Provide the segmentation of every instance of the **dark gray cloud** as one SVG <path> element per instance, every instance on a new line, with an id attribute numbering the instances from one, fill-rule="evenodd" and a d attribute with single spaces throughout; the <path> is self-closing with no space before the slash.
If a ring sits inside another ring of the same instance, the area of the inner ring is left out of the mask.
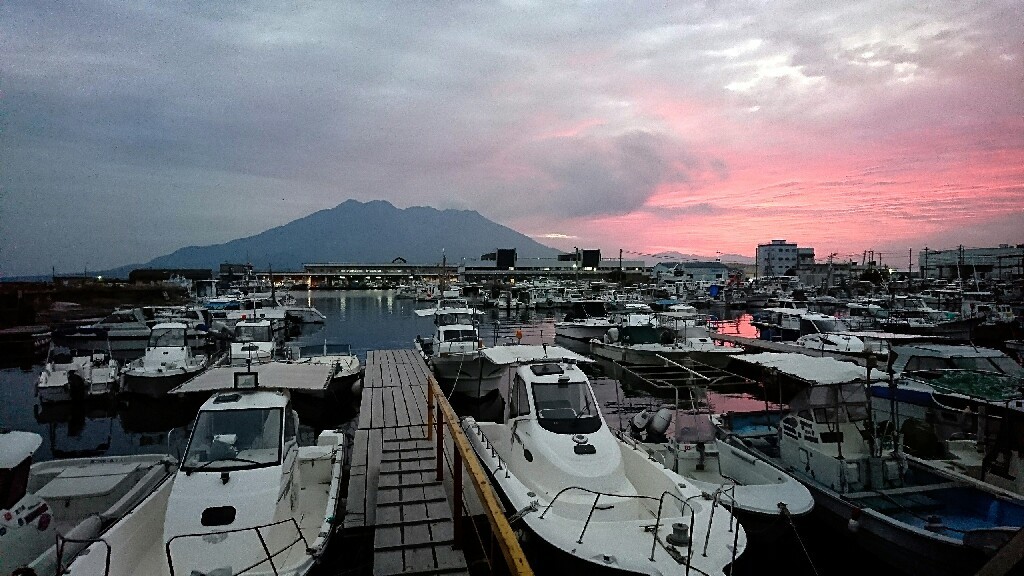
<path id="1" fill-rule="evenodd" d="M 89 0 L 68 4 L 13 0 L 0 9 L 0 275 L 107 267 L 146 260 L 188 244 L 209 244 L 257 232 L 349 199 L 387 199 L 397 205 L 468 208 L 528 232 L 578 235 L 587 218 L 626 216 L 654 203 L 710 215 L 732 208 L 723 202 L 700 203 L 743 172 L 737 169 L 780 148 L 818 150 L 828 141 L 840 150 L 937 129 L 944 136 L 966 134 L 975 147 L 993 150 L 1024 147 L 1022 134 L 995 137 L 1002 119 L 1022 117 L 1022 7 L 1012 0 L 930 6 L 926 12 L 914 2 L 812 3 L 713 2 L 647 7 L 608 2 L 560 6 L 542 2 L 475 3 L 281 2 L 212 3 L 196 1 L 111 3 Z"/>

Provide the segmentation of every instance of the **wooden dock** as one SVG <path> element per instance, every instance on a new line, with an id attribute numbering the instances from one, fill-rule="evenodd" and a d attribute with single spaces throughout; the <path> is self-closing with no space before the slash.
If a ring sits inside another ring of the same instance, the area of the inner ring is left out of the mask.
<path id="1" fill-rule="evenodd" d="M 450 494 L 452 489 L 437 479 L 437 445 L 427 437 L 427 388 L 430 376 L 428 368 L 417 352 L 410 350 L 369 351 L 367 358 L 358 424 L 353 444 L 344 531 L 346 535 L 361 534 L 368 542 L 372 533 L 372 561 L 372 574 L 382 576 L 398 574 L 469 574 L 465 556 L 456 544 Z"/>

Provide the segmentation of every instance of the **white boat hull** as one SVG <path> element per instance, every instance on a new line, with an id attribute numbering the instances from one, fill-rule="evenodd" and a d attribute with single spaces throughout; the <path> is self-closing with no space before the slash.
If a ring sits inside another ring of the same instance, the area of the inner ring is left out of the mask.
<path id="1" fill-rule="evenodd" d="M 287 519 L 273 526 L 260 528 L 274 556 L 274 567 L 270 566 L 255 530 L 251 527 L 241 527 L 194 537 L 178 537 L 169 545 L 164 540 L 164 523 L 174 482 L 166 482 L 104 535 L 104 542 L 91 544 L 87 553 L 78 557 L 65 574 L 72 576 L 171 576 L 168 557 L 168 548 L 175 575 L 191 573 L 182 565 L 198 558 L 211 564 L 242 558 L 239 565 L 232 565 L 226 574 L 233 574 L 250 565 L 257 565 L 244 574 L 256 576 L 306 576 L 319 561 L 334 530 L 332 525 L 339 503 L 343 456 L 342 447 L 314 446 L 300 448 L 299 463 L 302 488 L 298 491 L 295 522 Z M 105 573 L 106 544 L 110 547 L 110 571 Z M 294 526 L 299 528 L 302 538 L 298 538 Z"/>
<path id="2" fill-rule="evenodd" d="M 533 534 L 588 570 L 613 570 L 641 574 L 685 573 L 688 561 L 699 573 L 719 574 L 743 552 L 747 536 L 724 508 L 712 516 L 712 505 L 691 488 L 685 513 L 680 513 L 680 501 L 673 497 L 663 497 L 664 505 L 659 506 L 659 496 L 666 492 L 678 494 L 684 479 L 652 462 L 646 454 L 623 443 L 618 442 L 632 491 L 599 496 L 588 490 L 568 488 L 556 494 L 536 494 L 509 467 L 509 456 L 499 446 L 509 446 L 509 428 L 502 424 L 477 423 L 471 418 L 466 418 L 462 425 L 477 455 L 512 511 L 525 511 L 522 520 Z M 672 546 L 665 541 L 678 523 L 689 526 L 690 546 Z M 661 512 L 660 524 L 656 525 L 659 508 Z"/>

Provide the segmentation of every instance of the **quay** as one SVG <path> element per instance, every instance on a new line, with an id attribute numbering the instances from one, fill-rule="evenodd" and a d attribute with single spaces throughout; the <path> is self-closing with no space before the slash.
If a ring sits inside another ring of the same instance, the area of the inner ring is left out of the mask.
<path id="1" fill-rule="evenodd" d="M 503 573 L 527 576 L 533 574 L 500 503 L 458 423 L 457 417 L 420 356 L 413 350 L 371 350 L 367 356 L 358 422 L 351 451 L 346 514 L 342 531 L 348 573 L 382 576 L 398 574 L 456 574 Z M 462 479 L 467 478 L 475 490 L 466 490 Z"/>

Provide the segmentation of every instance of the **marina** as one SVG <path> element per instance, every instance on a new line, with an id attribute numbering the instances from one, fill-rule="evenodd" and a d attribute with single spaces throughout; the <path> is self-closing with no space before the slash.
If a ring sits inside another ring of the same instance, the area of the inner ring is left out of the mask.
<path id="1" fill-rule="evenodd" d="M 203 402 L 239 373 L 253 374 L 261 382 L 287 381 L 298 418 L 297 440 L 302 450 L 317 450 L 319 435 L 339 430 L 339 495 L 322 552 L 308 568 L 310 574 L 489 573 L 558 573 L 567 563 L 548 556 L 549 546 L 521 533 L 535 515 L 498 488 L 496 476 L 512 461 L 508 455 L 485 457 L 500 422 L 508 417 L 510 389 L 515 371 L 499 358 L 507 351 L 522 360 L 527 350 L 542 355 L 560 345 L 579 352 L 579 365 L 588 376 L 594 400 L 608 429 L 622 436 L 620 440 L 590 440 L 602 451 L 621 441 L 625 455 L 636 449 L 656 459 L 659 469 L 674 469 L 696 479 L 705 456 L 718 467 L 743 465 L 742 444 L 714 444 L 715 424 L 694 424 L 701 417 L 730 413 L 733 421 L 753 406 L 770 407 L 757 393 L 766 378 L 751 369 L 738 369 L 736 362 L 757 351 L 850 359 L 851 374 L 866 375 L 866 357 L 798 351 L 793 344 L 760 339 L 748 313 L 723 309 L 710 337 L 747 351 L 715 358 L 661 357 L 662 365 L 624 363 L 601 358 L 583 363 L 590 346 L 558 335 L 557 324 L 565 315 L 560 309 L 487 309 L 473 315 L 478 362 L 502 368 L 490 393 L 464 395 L 416 349 L 417 336 L 434 333 L 436 304 L 401 298 L 393 291 L 310 291 L 307 304 L 325 314 L 325 323 L 304 325 L 281 346 L 209 367 L 157 400 L 119 395 L 79 403 L 33 401 L 42 367 L 3 369 L 3 422 L 14 429 L 34 431 L 44 440 L 36 452 L 36 461 L 56 461 L 74 454 L 119 455 L 185 453 L 192 423 Z M 794 574 L 851 573 L 890 565 L 877 550 L 868 553 L 845 526 L 836 526 L 794 505 L 791 516 L 774 519 L 764 507 L 752 526 L 748 545 L 711 573 L 752 574 L 766 562 L 786 561 Z M 339 386 L 334 377 L 353 370 L 326 353 L 328 342 L 345 342 L 358 367 L 357 380 Z M 586 512 L 574 529 L 598 539 L 600 523 L 585 527 Z M 641 414 L 651 423 L 656 412 L 664 415 L 666 429 L 646 428 Z M 778 526 L 771 541 L 761 535 L 761 526 Z M 683 441 L 679 428 L 705 431 Z M 724 506 L 713 522 L 731 518 Z M 900 335 L 892 341 L 910 344 L 913 337 Z M 168 562 L 153 555 L 146 563 L 154 565 Z M 769 403 L 778 426 L 778 403 Z M 659 444 L 658 435 L 679 440 Z M 708 388 L 693 400 L 694 388 Z M 609 553 L 625 563 L 625 555 Z"/>

